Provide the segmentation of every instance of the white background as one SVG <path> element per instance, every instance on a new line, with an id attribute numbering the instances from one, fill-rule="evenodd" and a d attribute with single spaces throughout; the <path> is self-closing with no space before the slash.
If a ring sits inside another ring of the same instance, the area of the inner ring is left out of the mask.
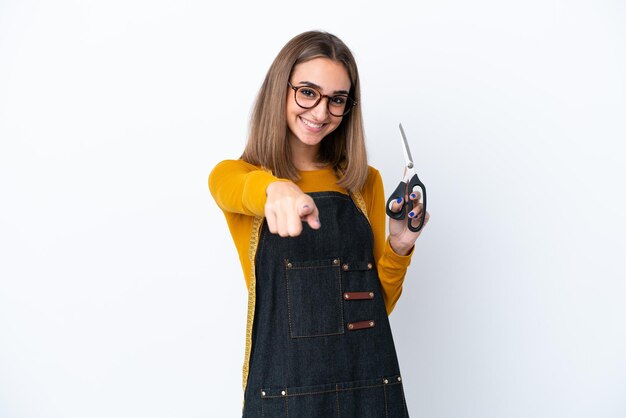
<path id="1" fill-rule="evenodd" d="M 216 6 L 204 1 L 69 1 L 1 0 L 0 11 L 0 416 L 6 418 L 237 417 L 242 405 L 241 379 L 247 295 L 237 256 L 222 215 L 208 193 L 207 176 L 218 160 L 239 157 L 245 143 L 250 108 L 269 65 L 283 44 L 303 30 L 322 29 L 339 35 L 352 49 L 359 63 L 370 164 L 380 169 L 389 192 L 403 174 L 398 122 L 404 123 L 421 178 L 428 187 L 431 221 L 418 243 L 401 298 L 391 318 L 411 416 L 428 418 L 491 417 L 625 417 L 626 409 L 626 328 L 624 156 L 626 101 L 626 4 L 622 1 L 516 1 L 356 2 L 228 2 Z"/>

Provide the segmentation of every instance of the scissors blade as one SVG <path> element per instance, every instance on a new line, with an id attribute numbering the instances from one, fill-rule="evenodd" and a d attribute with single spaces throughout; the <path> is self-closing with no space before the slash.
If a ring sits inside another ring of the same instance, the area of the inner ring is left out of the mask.
<path id="1" fill-rule="evenodd" d="M 414 167 L 412 166 L 414 166 L 412 157 L 408 143 L 406 136 L 401 123 L 400 122 L 399 127 L 401 132 L 403 143 L 403 148 L 406 164 L 406 165 L 409 169 Z"/>

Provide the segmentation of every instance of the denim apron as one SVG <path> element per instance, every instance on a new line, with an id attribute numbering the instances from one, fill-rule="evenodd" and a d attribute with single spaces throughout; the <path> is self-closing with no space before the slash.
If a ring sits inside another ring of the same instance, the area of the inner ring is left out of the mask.
<path id="1" fill-rule="evenodd" d="M 373 236 L 369 222 L 349 196 L 336 192 L 310 192 L 319 210 L 322 228 L 313 231 L 305 222 L 301 236 L 284 238 L 269 232 L 266 223 L 262 226 L 256 254 L 256 297 L 248 378 L 245 391 L 243 417 L 298 417 L 352 417 L 357 418 L 408 417 L 397 358 L 373 255 Z"/>

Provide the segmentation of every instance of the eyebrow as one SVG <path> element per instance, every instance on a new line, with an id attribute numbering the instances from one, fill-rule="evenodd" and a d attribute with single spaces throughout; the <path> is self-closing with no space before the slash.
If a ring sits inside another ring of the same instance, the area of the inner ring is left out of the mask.
<path id="1" fill-rule="evenodd" d="M 324 89 L 320 86 L 312 82 L 308 81 L 300 81 L 299 84 L 308 86 L 313 87 L 319 90 L 323 90 Z M 345 90 L 337 90 L 332 93 L 334 94 L 343 94 L 348 95 L 349 93 L 349 91 Z"/>

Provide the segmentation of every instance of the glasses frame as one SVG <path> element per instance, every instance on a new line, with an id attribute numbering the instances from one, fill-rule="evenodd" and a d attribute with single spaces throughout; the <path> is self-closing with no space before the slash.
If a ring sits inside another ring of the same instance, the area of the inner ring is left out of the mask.
<path id="1" fill-rule="evenodd" d="M 304 109 L 311 109 L 317 106 L 323 98 L 329 98 L 326 102 L 326 106 L 329 113 L 333 116 L 338 117 L 342 117 L 347 115 L 357 104 L 357 102 L 347 94 L 325 95 L 320 92 L 317 88 L 306 85 L 300 86 L 295 86 L 288 82 L 289 87 L 294 90 L 294 100 L 298 106 Z M 307 107 L 300 104 L 297 99 L 297 91 L 301 88 L 307 88 L 316 91 L 318 94 L 318 98 L 313 105 Z M 332 112 L 330 106 L 330 101 L 335 97 L 345 97 L 347 100 L 346 107 L 344 113 L 340 115 L 337 115 Z"/>

